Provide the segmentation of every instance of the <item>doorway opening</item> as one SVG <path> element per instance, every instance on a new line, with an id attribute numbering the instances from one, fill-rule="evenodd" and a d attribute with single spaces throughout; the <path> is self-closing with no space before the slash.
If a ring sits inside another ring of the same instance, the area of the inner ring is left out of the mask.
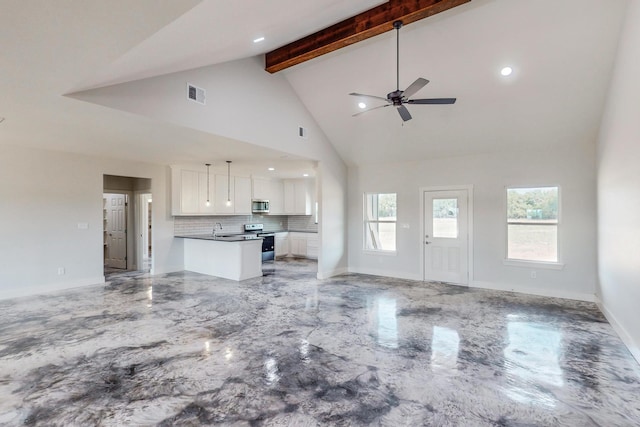
<path id="1" fill-rule="evenodd" d="M 444 282 L 462 285 L 468 285 L 472 272 L 472 233 L 473 229 L 472 222 L 473 195 L 471 186 L 427 188 L 421 189 L 423 218 L 422 230 L 423 242 L 423 257 L 422 257 L 424 281 L 433 281 Z"/>
<path id="2" fill-rule="evenodd" d="M 138 217 L 140 234 L 139 244 L 140 246 L 138 250 L 141 255 L 142 263 L 142 270 L 150 271 L 151 267 L 152 251 L 151 239 L 152 223 L 152 198 L 151 193 L 142 193 L 138 194 L 140 210 Z"/>
<path id="3" fill-rule="evenodd" d="M 152 209 L 151 180 L 143 178 L 103 175 L 103 261 L 105 277 L 134 271 L 139 272 L 149 272 L 152 267 Z"/>

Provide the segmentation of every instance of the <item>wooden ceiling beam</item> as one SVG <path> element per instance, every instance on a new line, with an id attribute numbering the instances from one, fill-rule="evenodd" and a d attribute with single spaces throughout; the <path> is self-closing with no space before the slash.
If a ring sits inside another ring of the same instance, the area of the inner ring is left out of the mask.
<path id="1" fill-rule="evenodd" d="M 354 16 L 322 30 L 267 53 L 265 60 L 265 70 L 274 73 L 306 61 L 383 33 L 392 30 L 394 21 L 401 20 L 404 25 L 426 18 L 468 2 L 472 0 L 389 0 L 388 2 Z"/>

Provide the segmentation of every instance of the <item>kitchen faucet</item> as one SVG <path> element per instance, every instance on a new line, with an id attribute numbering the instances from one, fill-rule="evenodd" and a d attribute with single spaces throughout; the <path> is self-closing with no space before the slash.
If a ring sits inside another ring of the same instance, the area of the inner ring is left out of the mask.
<path id="1" fill-rule="evenodd" d="M 214 237 L 216 236 L 218 231 L 222 231 L 223 227 L 221 223 L 217 222 L 214 225 L 213 231 L 212 233 Z"/>

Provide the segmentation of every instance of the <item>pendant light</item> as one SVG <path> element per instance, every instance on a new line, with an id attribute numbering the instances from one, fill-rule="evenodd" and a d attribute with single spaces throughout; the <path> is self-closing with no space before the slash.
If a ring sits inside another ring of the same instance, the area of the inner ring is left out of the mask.
<path id="1" fill-rule="evenodd" d="M 233 204 L 232 203 L 230 197 L 230 167 L 231 161 L 226 161 L 226 162 L 228 166 L 228 182 L 227 180 L 228 188 L 228 197 L 226 202 L 226 206 L 229 207 Z"/>
<path id="2" fill-rule="evenodd" d="M 210 174 L 210 168 L 211 164 L 210 163 L 206 163 L 207 171 L 207 195 L 206 206 L 209 207 L 210 207 L 211 203 L 210 202 L 210 188 L 209 190 L 210 180 L 209 178 Z"/>

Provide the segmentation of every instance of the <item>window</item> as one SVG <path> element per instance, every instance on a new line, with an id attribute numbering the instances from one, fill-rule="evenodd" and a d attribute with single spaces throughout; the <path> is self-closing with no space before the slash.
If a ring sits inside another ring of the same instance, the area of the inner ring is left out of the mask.
<path id="1" fill-rule="evenodd" d="M 507 259 L 516 260 L 550 262 L 558 263 L 558 237 L 559 187 L 539 187 L 535 188 L 507 188 Z"/>
<path id="2" fill-rule="evenodd" d="M 365 193 L 364 202 L 364 249 L 374 251 L 396 251 L 396 226 L 397 216 L 396 193 Z"/>

